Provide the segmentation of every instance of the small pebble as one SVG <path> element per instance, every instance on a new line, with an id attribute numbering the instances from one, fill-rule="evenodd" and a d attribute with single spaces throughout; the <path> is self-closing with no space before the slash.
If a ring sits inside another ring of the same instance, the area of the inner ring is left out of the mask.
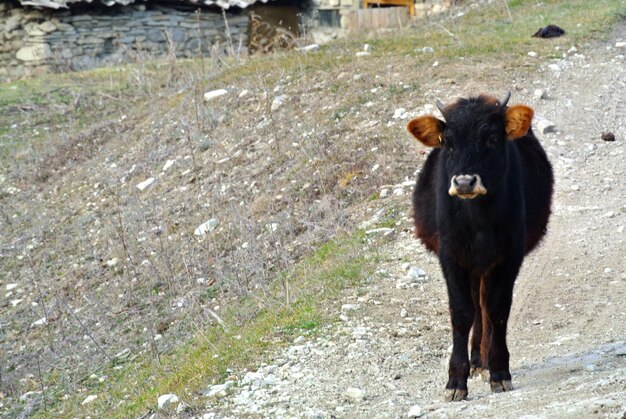
<path id="1" fill-rule="evenodd" d="M 411 418 L 415 418 L 420 417 L 423 415 L 423 411 L 421 407 L 418 405 L 413 405 L 409 410 L 408 414 L 407 412 L 407 417 Z"/>
<path id="2" fill-rule="evenodd" d="M 178 397 L 174 394 L 166 394 L 158 397 L 157 404 L 158 402 L 158 408 L 160 409 L 164 409 L 168 407 L 172 404 L 176 403 L 179 401 Z"/>
<path id="3" fill-rule="evenodd" d="M 345 391 L 344 396 L 348 399 L 357 402 L 363 401 L 365 399 L 366 395 L 365 391 L 361 389 L 352 387 L 350 387 Z"/>

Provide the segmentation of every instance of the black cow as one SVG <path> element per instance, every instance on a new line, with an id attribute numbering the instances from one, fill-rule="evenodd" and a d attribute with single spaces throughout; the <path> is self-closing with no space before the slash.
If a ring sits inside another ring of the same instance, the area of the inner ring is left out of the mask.
<path id="1" fill-rule="evenodd" d="M 446 386 L 446 401 L 459 401 L 467 398 L 467 380 L 470 373 L 488 372 L 492 391 L 497 392 L 512 390 L 506 335 L 514 284 L 525 255 L 535 248 L 545 233 L 550 213 L 554 182 L 552 168 L 542 147 L 530 128 L 534 110 L 524 105 L 507 106 L 510 93 L 501 101 L 486 95 L 457 101 L 446 107 L 436 102 L 446 122 L 431 116 L 422 116 L 409 121 L 407 130 L 423 144 L 433 148 L 420 173 L 413 195 L 413 204 L 416 235 L 430 251 L 437 253 L 447 285 L 453 335 L 453 349 L 449 365 L 449 379 Z M 468 360 L 468 338 L 472 326 L 471 353 Z"/>

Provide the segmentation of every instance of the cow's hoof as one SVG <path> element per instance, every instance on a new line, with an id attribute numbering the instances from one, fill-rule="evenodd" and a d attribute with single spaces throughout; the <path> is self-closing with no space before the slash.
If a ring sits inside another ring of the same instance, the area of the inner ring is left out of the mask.
<path id="1" fill-rule="evenodd" d="M 446 402 L 467 400 L 468 391 L 467 390 L 457 389 L 446 389 L 444 399 Z"/>
<path id="2" fill-rule="evenodd" d="M 490 383 L 491 389 L 494 393 L 498 393 L 513 390 L 512 382 L 509 380 L 504 380 L 502 381 L 491 381 Z"/>

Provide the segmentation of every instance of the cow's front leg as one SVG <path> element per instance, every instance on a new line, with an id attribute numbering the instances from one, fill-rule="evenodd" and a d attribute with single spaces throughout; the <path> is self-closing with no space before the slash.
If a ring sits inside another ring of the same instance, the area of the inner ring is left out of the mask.
<path id="1" fill-rule="evenodd" d="M 453 348 L 449 364 L 449 378 L 446 388 L 445 401 L 460 401 L 466 399 L 468 393 L 467 384 L 470 368 L 468 353 L 468 342 L 469 334 L 474 318 L 474 306 L 472 300 L 470 277 L 468 272 L 452 261 L 446 261 L 445 258 L 441 258 L 442 267 L 447 284 L 453 339 Z"/>
<path id="2" fill-rule="evenodd" d="M 513 389 L 509 364 L 509 353 L 506 341 L 507 327 L 512 301 L 514 283 L 521 263 L 521 258 L 519 263 L 506 263 L 495 268 L 488 279 L 485 305 L 487 316 L 487 320 L 491 329 L 491 340 L 488 355 L 488 363 L 490 375 L 490 383 L 492 391 L 496 392 L 509 391 Z"/>

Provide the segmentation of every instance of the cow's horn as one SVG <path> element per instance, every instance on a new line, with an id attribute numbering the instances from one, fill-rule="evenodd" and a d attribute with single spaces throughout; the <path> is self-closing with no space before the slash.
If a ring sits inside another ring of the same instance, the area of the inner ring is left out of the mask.
<path id="1" fill-rule="evenodd" d="M 445 105 L 438 99 L 435 99 L 435 103 L 437 107 L 443 115 L 445 109 Z"/>
<path id="2" fill-rule="evenodd" d="M 504 108 L 505 107 L 506 107 L 511 95 L 511 91 L 508 91 L 508 92 L 505 97 L 500 103 L 500 106 Z"/>

